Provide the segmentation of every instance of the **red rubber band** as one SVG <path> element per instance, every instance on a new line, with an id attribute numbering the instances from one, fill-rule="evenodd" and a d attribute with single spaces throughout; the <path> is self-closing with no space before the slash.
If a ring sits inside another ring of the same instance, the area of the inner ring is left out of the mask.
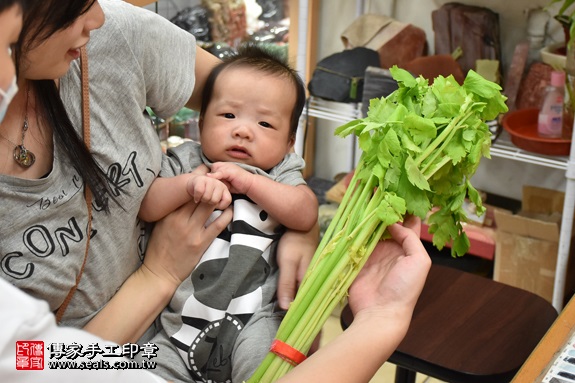
<path id="1" fill-rule="evenodd" d="M 272 344 L 269 350 L 294 366 L 296 366 L 301 363 L 306 359 L 305 355 L 296 349 L 282 341 L 275 339 Z"/>

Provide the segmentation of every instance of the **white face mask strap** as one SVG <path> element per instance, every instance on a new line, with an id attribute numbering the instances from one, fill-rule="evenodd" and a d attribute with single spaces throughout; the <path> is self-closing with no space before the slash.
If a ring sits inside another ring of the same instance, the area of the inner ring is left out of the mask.
<path id="1" fill-rule="evenodd" d="M 2 103 L 4 98 L 9 98 L 9 102 L 14 97 L 18 90 L 17 82 L 15 76 L 12 81 L 7 90 L 2 90 L 4 89 L 0 88 L 0 95 L 3 99 L 0 99 L 0 103 Z"/>

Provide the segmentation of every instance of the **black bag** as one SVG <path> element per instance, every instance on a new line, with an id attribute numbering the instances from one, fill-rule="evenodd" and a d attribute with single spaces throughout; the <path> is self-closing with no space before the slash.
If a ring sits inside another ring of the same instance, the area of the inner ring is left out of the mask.
<path id="1" fill-rule="evenodd" d="M 313 96 L 329 100 L 341 102 L 360 102 L 362 98 L 365 71 L 368 66 L 380 67 L 379 53 L 374 50 L 363 47 L 357 47 L 333 54 L 319 61 L 308 85 L 309 92 Z"/>

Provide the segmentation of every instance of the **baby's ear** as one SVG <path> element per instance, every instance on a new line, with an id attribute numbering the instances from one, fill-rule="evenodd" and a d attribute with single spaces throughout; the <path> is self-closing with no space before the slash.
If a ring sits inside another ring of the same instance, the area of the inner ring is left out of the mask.
<path id="1" fill-rule="evenodd" d="M 203 115 L 200 115 L 198 119 L 198 127 L 200 131 L 201 131 L 201 130 L 203 126 Z"/>
<path id="2" fill-rule="evenodd" d="M 296 139 L 296 137 L 295 135 L 291 135 L 289 139 L 288 143 L 290 150 L 290 152 L 293 152 L 294 147 Z"/>

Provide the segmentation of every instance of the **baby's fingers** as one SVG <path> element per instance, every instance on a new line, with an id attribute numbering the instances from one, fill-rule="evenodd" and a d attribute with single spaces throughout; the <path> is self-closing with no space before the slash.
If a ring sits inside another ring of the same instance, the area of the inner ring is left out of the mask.
<path id="1" fill-rule="evenodd" d="M 231 205 L 232 199 L 231 194 L 227 188 L 224 188 L 222 191 L 221 197 L 218 204 L 217 205 L 217 209 L 223 210 L 224 209 Z"/>
<path id="2" fill-rule="evenodd" d="M 209 194 L 207 190 L 208 190 L 208 185 L 204 182 L 197 182 L 193 190 L 193 195 L 194 202 L 199 203 L 200 201 L 203 202 L 208 202 L 204 199 L 206 199 L 206 195 Z"/>

